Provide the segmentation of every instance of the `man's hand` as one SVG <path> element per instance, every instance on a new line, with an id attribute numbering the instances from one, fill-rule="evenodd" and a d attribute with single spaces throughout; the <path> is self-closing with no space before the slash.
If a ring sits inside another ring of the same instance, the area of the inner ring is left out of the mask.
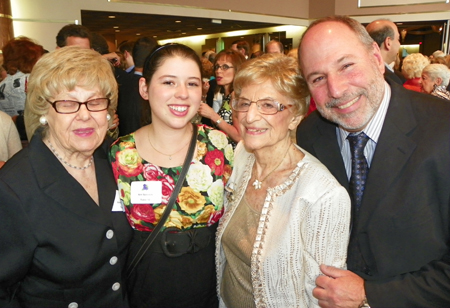
<path id="1" fill-rule="evenodd" d="M 319 307 L 326 308 L 331 307 L 352 308 L 358 308 L 365 298 L 364 281 L 363 279 L 351 271 L 339 269 L 331 266 L 327 266 L 322 264 L 320 268 L 323 274 L 316 279 L 316 287 L 313 291 L 313 296 L 318 299 Z"/>
<path id="2" fill-rule="evenodd" d="M 102 55 L 102 57 L 106 59 L 112 63 L 114 67 L 115 66 L 118 67 L 121 63 L 120 58 L 115 52 L 111 52 L 113 53 L 110 53 Z"/>

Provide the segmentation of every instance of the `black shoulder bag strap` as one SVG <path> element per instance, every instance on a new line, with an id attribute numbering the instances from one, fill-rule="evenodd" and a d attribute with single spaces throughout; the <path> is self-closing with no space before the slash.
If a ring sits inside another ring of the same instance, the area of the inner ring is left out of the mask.
<path id="1" fill-rule="evenodd" d="M 195 151 L 197 137 L 197 133 L 198 129 L 197 125 L 193 125 L 193 132 L 189 147 L 189 149 L 184 162 L 182 168 L 180 175 L 166 207 L 158 223 L 144 242 L 134 258 L 128 267 L 127 272 L 127 280 L 137 265 L 141 260 L 152 244 L 156 238 L 160 230 L 164 225 L 168 218 L 179 193 L 184 182 L 185 177 L 187 173 Z"/>

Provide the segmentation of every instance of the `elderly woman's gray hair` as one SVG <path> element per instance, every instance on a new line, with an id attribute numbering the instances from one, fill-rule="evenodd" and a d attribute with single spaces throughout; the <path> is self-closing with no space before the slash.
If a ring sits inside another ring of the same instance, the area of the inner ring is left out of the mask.
<path id="1" fill-rule="evenodd" d="M 108 109 L 109 114 L 113 115 L 116 108 L 118 95 L 117 84 L 113 72 L 113 67 L 108 61 L 100 56 L 100 54 L 95 51 L 74 46 L 61 48 L 43 56 L 35 65 L 30 75 L 28 85 L 27 100 L 25 108 L 25 119 L 27 135 L 30 140 L 36 129 L 40 126 L 39 118 L 43 115 L 46 115 L 51 106 L 47 101 L 52 101 L 55 96 L 65 91 L 69 92 L 73 90 L 78 86 L 83 88 L 90 89 L 98 88 L 101 94 L 110 99 L 110 105 Z M 42 133 L 46 135 L 48 127 L 45 126 Z"/>
<path id="2" fill-rule="evenodd" d="M 403 61 L 402 68 L 402 73 L 405 78 L 408 79 L 418 78 L 421 77 L 422 72 L 423 68 L 429 64 L 430 64 L 430 60 L 427 57 L 420 53 L 414 53 L 405 57 Z"/>
<path id="3" fill-rule="evenodd" d="M 234 89 L 236 97 L 239 97 L 243 88 L 253 84 L 260 84 L 270 80 L 275 90 L 276 90 L 284 96 L 289 99 L 292 106 L 291 111 L 296 115 L 305 115 L 309 107 L 309 100 L 307 100 L 309 94 L 306 82 L 300 74 L 297 59 L 279 54 L 265 54 L 257 58 L 245 62 L 241 67 L 234 79 Z"/>
<path id="4" fill-rule="evenodd" d="M 443 81 L 440 85 L 441 86 L 447 87 L 449 83 L 450 77 L 450 69 L 444 64 L 430 64 L 423 69 L 422 74 L 424 73 L 428 75 L 432 82 L 439 78 Z"/>

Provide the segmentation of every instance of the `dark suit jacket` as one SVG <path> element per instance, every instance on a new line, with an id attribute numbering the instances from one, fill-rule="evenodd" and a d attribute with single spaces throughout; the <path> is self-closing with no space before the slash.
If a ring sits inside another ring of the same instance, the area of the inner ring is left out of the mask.
<path id="1" fill-rule="evenodd" d="M 127 307 L 123 271 L 127 256 L 128 245 L 132 235 L 132 231 L 123 212 L 112 212 L 112 208 L 116 187 L 111 168 L 106 155 L 106 147 L 96 150 L 94 157 L 100 205 L 96 204 L 82 187 L 67 171 L 41 140 L 40 135 L 34 135 L 29 146 L 10 159 L 0 171 L 0 306 L 43 307 L 68 307 L 70 303 L 77 303 L 79 307 Z M 112 286 L 120 282 L 120 288 L 115 292 Z M 15 300 L 10 300 L 15 289 Z"/>
<path id="2" fill-rule="evenodd" d="M 213 106 L 213 100 L 215 93 L 215 92 L 217 85 L 217 81 L 214 77 L 214 79 L 211 79 L 209 82 L 210 87 L 207 94 L 206 103 L 207 104 L 212 108 Z M 201 123 L 207 125 L 211 127 L 214 127 L 215 122 L 214 124 L 210 119 L 203 117 L 202 118 Z"/>
<path id="3" fill-rule="evenodd" d="M 385 66 L 385 71 L 384 76 L 386 79 L 390 79 L 390 80 L 395 82 L 401 85 L 406 81 L 405 78 L 401 78 L 399 75 L 394 72 L 393 72 L 386 67 Z"/>
<path id="4" fill-rule="evenodd" d="M 450 236 L 449 232 L 450 212 L 450 104 L 432 96 L 406 90 L 402 87 L 391 82 L 392 95 L 387 113 L 368 175 L 356 230 L 360 248 L 368 269 L 365 273 L 355 272 L 365 279 L 365 287 L 370 307 L 450 307 Z M 297 143 L 324 163 L 341 184 L 348 189 L 348 181 L 336 137 L 336 125 L 322 118 L 316 111 L 304 120 L 299 127 L 297 134 Z"/>
<path id="5" fill-rule="evenodd" d="M 143 126 L 142 120 L 143 112 L 150 113 L 149 109 L 142 108 L 149 106 L 149 102 L 142 98 L 139 92 L 139 81 L 142 76 L 135 74 L 123 72 L 118 79 L 116 74 L 119 87 L 119 93 L 117 111 L 119 118 L 119 136 L 127 135 L 137 130 Z"/>

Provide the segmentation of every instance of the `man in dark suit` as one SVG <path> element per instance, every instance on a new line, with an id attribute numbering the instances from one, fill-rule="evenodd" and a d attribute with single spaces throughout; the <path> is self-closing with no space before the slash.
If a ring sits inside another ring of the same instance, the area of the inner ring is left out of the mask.
<path id="1" fill-rule="evenodd" d="M 341 184 L 348 189 L 352 198 L 353 214 L 347 266 L 346 270 L 320 265 L 324 275 L 317 278 L 313 293 L 322 307 L 450 307 L 450 226 L 449 222 L 450 180 L 450 106 L 441 100 L 406 90 L 392 81 L 385 82 L 383 77 L 384 63 L 378 46 L 357 21 L 347 17 L 337 16 L 314 21 L 304 34 L 299 47 L 300 66 L 318 110 L 306 118 L 300 126 L 297 133 L 298 144 L 325 164 Z M 348 141 L 361 136 L 367 143 L 358 148 L 364 150 L 363 155 L 357 155 L 359 149 Z"/>
<path id="2" fill-rule="evenodd" d="M 385 77 L 388 78 L 397 83 L 402 84 L 407 80 L 403 77 L 392 69 L 389 65 L 396 60 L 401 43 L 400 42 L 400 35 L 397 27 L 392 21 L 385 19 L 380 19 L 374 21 L 367 25 L 366 29 L 369 34 L 378 45 L 383 59 L 385 63 Z"/>
<path id="3" fill-rule="evenodd" d="M 120 80 L 118 80 L 119 88 L 119 94 L 117 112 L 120 120 L 119 127 L 119 136 L 127 135 L 135 131 L 141 127 L 151 122 L 151 118 L 149 102 L 142 98 L 139 92 L 139 81 L 142 76 L 144 64 L 147 57 L 158 44 L 155 39 L 148 37 L 142 37 L 134 43 L 132 54 L 135 66 L 134 73 L 125 74 L 129 76 L 122 76 Z"/>

